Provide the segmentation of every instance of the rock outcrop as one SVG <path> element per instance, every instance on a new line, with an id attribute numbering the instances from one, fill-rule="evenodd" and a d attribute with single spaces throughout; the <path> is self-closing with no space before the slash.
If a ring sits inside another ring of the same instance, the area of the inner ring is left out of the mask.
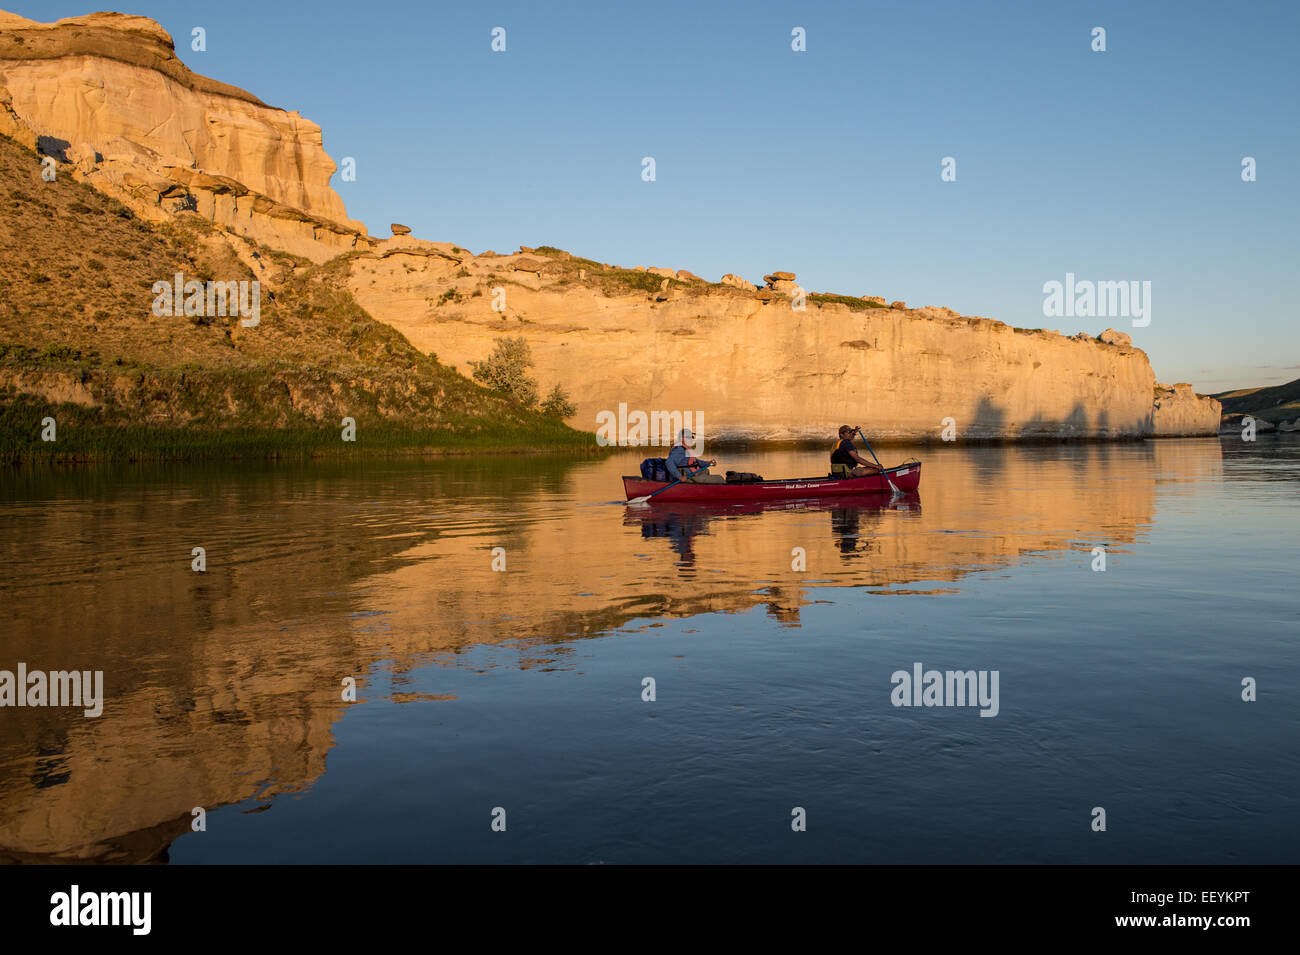
<path id="1" fill-rule="evenodd" d="M 336 165 L 324 151 L 320 127 L 295 113 L 269 107 L 248 92 L 192 73 L 176 56 L 171 36 L 151 19 L 102 12 L 47 24 L 0 12 L 0 132 L 57 160 L 63 173 L 82 179 L 123 202 L 143 218 L 159 222 L 178 210 L 193 209 L 228 230 L 319 262 L 368 243 L 364 224 L 348 219 L 342 200 L 329 184 Z"/>
<path id="2" fill-rule="evenodd" d="M 785 296 L 792 296 L 804 290 L 795 282 L 796 274 L 792 272 L 779 271 L 764 276 L 767 289 Z"/>
<path id="3" fill-rule="evenodd" d="M 543 260 L 532 258 L 527 258 L 521 257 L 515 259 L 509 264 L 514 271 L 529 273 L 540 276 L 546 264 Z"/>
<path id="4" fill-rule="evenodd" d="M 1153 416 L 1151 435 L 1156 436 L 1206 435 L 1218 433 L 1222 412 L 1221 403 L 1214 398 L 1198 396 L 1190 383 L 1177 383 L 1171 387 L 1157 383 L 1154 387 Z"/>

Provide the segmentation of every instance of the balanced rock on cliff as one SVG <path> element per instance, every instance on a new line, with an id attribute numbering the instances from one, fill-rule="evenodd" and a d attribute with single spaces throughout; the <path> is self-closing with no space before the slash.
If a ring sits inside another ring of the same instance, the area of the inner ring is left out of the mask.
<path id="1" fill-rule="evenodd" d="M 514 260 L 512 267 L 513 271 L 528 272 L 540 275 L 547 263 L 541 259 L 521 257 Z"/>
<path id="2" fill-rule="evenodd" d="M 394 236 L 407 235 L 411 234 L 412 230 L 411 227 L 398 223 L 392 223 L 390 226 L 391 231 Z"/>
<path id="3" fill-rule="evenodd" d="M 801 290 L 795 281 L 795 273 L 784 271 L 777 271 L 763 276 L 768 288 L 776 292 L 788 295 L 794 294 Z"/>
<path id="4" fill-rule="evenodd" d="M 1098 336 L 1098 340 L 1104 343 L 1128 347 L 1132 347 L 1132 340 L 1130 335 L 1119 332 L 1112 328 L 1108 328 Z"/>

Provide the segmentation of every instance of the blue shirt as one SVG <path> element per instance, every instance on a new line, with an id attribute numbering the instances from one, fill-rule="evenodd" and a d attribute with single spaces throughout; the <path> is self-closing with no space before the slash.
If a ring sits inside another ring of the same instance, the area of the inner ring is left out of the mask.
<path id="1" fill-rule="evenodd" d="M 671 450 L 666 460 L 666 468 L 671 479 L 675 481 L 680 480 L 685 476 L 681 470 L 685 470 L 687 475 L 698 469 L 699 465 L 693 470 L 688 465 L 688 459 L 693 455 L 688 449 L 681 445 L 674 445 Z"/>

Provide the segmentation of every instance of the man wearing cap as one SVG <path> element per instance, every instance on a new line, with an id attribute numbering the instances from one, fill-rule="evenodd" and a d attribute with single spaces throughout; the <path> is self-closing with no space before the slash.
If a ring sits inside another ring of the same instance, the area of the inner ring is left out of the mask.
<path id="1" fill-rule="evenodd" d="M 672 481 L 690 480 L 705 467 L 715 465 L 716 461 L 711 460 L 707 462 L 702 461 L 694 457 L 688 447 L 694 442 L 695 436 L 694 432 L 689 429 L 684 429 L 679 433 L 678 441 L 671 449 L 666 461 L 666 468 Z"/>
<path id="2" fill-rule="evenodd" d="M 873 462 L 862 457 L 857 451 L 853 444 L 852 438 L 856 430 L 852 426 L 844 425 L 839 428 L 837 441 L 831 454 L 832 476 L 858 477 L 881 472 L 881 468 Z"/>

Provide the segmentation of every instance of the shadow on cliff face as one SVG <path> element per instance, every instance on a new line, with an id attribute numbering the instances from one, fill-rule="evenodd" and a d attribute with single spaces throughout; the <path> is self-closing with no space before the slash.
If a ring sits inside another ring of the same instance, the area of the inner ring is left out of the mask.
<path id="1" fill-rule="evenodd" d="M 37 138 L 36 149 L 39 155 L 52 157 L 62 163 L 66 164 L 70 162 L 67 152 L 72 144 L 67 140 L 47 135 L 42 135 Z"/>
<path id="2" fill-rule="evenodd" d="M 1086 408 L 1080 403 L 1076 402 L 1067 416 L 1061 419 L 1047 418 L 1041 415 L 1035 415 L 1019 425 L 1015 436 L 1030 439 L 1052 439 L 1057 440 L 1088 436 L 1088 417 Z"/>
<path id="3" fill-rule="evenodd" d="M 1003 436 L 1006 422 L 1006 413 L 988 396 L 983 396 L 977 403 L 970 426 L 964 427 L 958 422 L 959 434 L 969 438 L 984 439 L 996 439 Z"/>
<path id="4" fill-rule="evenodd" d="M 1076 403 L 1064 420 L 1061 427 L 1067 437 L 1086 436 L 1090 435 L 1089 426 L 1089 418 L 1087 410 L 1082 403 Z"/>
<path id="5" fill-rule="evenodd" d="M 995 441 L 1022 439 L 1056 440 L 1076 438 L 1081 439 L 1104 436 L 1109 433 L 1110 417 L 1104 409 L 1098 414 L 1095 423 L 1090 419 L 1089 410 L 1082 402 L 1076 402 L 1063 418 L 1049 418 L 1037 414 L 1023 422 L 1011 422 L 1008 413 L 987 394 L 977 402 L 969 424 L 965 426 L 958 422 L 958 440 Z"/>
<path id="6" fill-rule="evenodd" d="M 1033 440 L 1058 441 L 1103 439 L 1110 436 L 1110 414 L 1104 407 L 1097 412 L 1095 419 L 1091 417 L 1088 407 L 1082 402 L 1076 402 L 1067 415 L 1059 419 L 1036 415 L 1019 425 L 1013 437 Z"/>

